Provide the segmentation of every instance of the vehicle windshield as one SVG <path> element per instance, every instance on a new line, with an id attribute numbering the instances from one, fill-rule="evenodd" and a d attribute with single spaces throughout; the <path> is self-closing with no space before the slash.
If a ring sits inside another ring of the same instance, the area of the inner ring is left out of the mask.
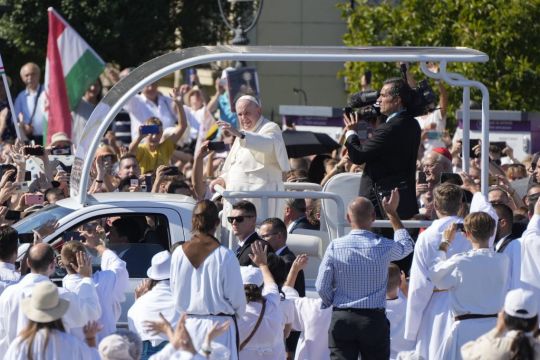
<path id="1" fill-rule="evenodd" d="M 32 233 L 32 230 L 39 228 L 48 221 L 53 220 L 58 220 L 65 216 L 74 210 L 70 209 L 56 205 L 49 205 L 37 211 L 13 225 L 14 228 L 20 233 Z"/>

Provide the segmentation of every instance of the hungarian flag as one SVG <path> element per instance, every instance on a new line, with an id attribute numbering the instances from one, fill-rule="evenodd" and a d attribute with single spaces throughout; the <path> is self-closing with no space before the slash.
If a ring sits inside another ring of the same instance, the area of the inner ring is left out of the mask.
<path id="1" fill-rule="evenodd" d="M 71 137 L 71 124 L 72 120 L 70 111 L 75 108 L 90 85 L 94 83 L 105 67 L 105 63 L 93 49 L 87 43 L 53 8 L 48 8 L 48 14 L 49 28 L 45 77 L 45 86 L 48 101 L 47 114 L 48 124 L 44 125 L 45 138 L 48 144 L 52 135 L 57 132 L 64 132 Z"/>

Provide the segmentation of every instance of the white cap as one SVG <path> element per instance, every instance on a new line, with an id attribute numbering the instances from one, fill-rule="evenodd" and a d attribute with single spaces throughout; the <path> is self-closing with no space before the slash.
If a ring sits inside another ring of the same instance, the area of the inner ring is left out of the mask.
<path id="1" fill-rule="evenodd" d="M 528 319 L 532 318 L 538 314 L 538 304 L 533 292 L 528 290 L 520 289 L 515 289 L 508 292 L 505 299 L 504 308 L 504 312 L 509 315 L 517 318 Z"/>
<path id="2" fill-rule="evenodd" d="M 260 108 L 261 107 L 260 102 L 257 98 L 251 95 L 243 95 L 236 100 L 236 105 L 240 100 L 249 101 L 255 104 Z"/>
<path id="3" fill-rule="evenodd" d="M 259 287 L 263 285 L 263 277 L 261 272 L 259 268 L 258 268 L 251 265 L 249 266 L 240 266 L 242 280 L 244 285 L 253 284 Z"/>
<path id="4" fill-rule="evenodd" d="M 228 67 L 226 68 L 222 71 L 221 78 L 223 80 L 227 78 L 227 72 L 231 71 L 235 71 L 236 69 L 232 67 Z"/>
<path id="5" fill-rule="evenodd" d="M 127 339 L 117 334 L 113 334 L 104 338 L 99 344 L 99 352 L 101 359 L 106 360 L 124 360 L 133 359 L 129 351 L 130 349 L 130 344 Z"/>
<path id="6" fill-rule="evenodd" d="M 147 274 L 148 278 L 155 280 L 165 280 L 170 278 L 171 256 L 169 252 L 166 250 L 158 253 L 153 256 L 151 262 L 151 267 L 147 270 Z"/>

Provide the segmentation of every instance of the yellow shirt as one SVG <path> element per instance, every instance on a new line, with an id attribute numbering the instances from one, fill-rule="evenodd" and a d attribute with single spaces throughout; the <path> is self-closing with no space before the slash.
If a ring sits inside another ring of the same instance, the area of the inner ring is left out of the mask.
<path id="1" fill-rule="evenodd" d="M 158 166 L 163 165 L 169 165 L 171 157 L 177 145 L 169 139 L 167 139 L 159 144 L 155 151 L 150 150 L 147 143 L 141 144 L 138 147 L 136 151 L 136 158 L 138 162 L 141 169 L 141 174 L 152 172 L 156 170 Z"/>

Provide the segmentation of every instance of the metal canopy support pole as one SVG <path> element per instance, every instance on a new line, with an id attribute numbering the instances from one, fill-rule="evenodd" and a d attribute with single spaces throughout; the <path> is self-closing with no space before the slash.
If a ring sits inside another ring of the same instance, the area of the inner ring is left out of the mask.
<path id="1" fill-rule="evenodd" d="M 481 155 L 481 191 L 483 195 L 487 197 L 489 186 L 488 178 L 489 180 L 489 92 L 486 86 L 479 81 L 463 80 L 456 80 L 452 78 L 450 74 L 446 72 L 446 61 L 440 61 L 440 72 L 443 79 L 451 85 L 474 87 L 478 88 L 482 94 L 482 124 L 481 128 L 482 132 Z"/>
<path id="2" fill-rule="evenodd" d="M 489 92 L 486 86 L 480 82 L 469 80 L 457 73 L 448 73 L 446 70 L 447 61 L 440 61 L 440 73 L 434 73 L 429 70 L 425 62 L 420 63 L 422 71 L 428 76 L 434 78 L 444 80 L 449 84 L 455 86 L 461 86 L 464 88 L 463 93 L 463 154 L 462 158 L 464 171 L 468 172 L 469 168 L 469 149 L 470 117 L 470 87 L 477 87 L 482 93 L 482 133 L 481 156 L 481 191 L 486 197 L 489 187 L 488 179 L 489 177 Z"/>
<path id="3" fill-rule="evenodd" d="M 463 107 L 462 111 L 463 115 L 463 124 L 462 147 L 462 168 L 464 172 L 469 173 L 470 161 L 470 105 L 470 87 L 466 86 L 463 89 Z"/>

